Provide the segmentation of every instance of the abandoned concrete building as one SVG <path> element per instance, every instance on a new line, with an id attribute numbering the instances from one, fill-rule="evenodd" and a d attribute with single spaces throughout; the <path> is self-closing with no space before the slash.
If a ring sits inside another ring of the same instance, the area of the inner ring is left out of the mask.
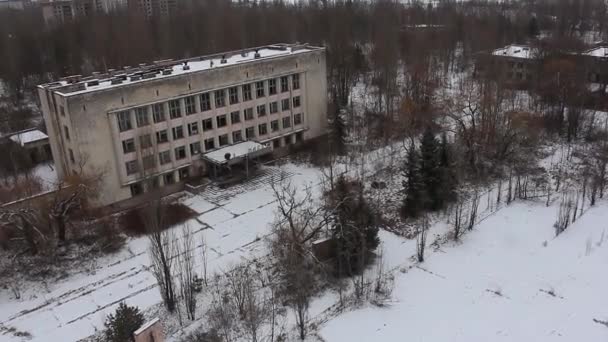
<path id="1" fill-rule="evenodd" d="M 127 200 L 147 191 L 149 187 L 179 190 L 179 185 L 191 178 L 209 174 L 211 164 L 220 165 L 267 153 L 284 152 L 288 146 L 325 134 L 327 127 L 327 94 L 325 48 L 306 45 L 279 44 L 177 61 L 160 61 L 134 68 L 126 67 L 122 70 L 109 70 L 107 74 L 96 74 L 88 77 L 74 76 L 37 87 L 58 176 L 62 179 L 71 173 L 103 174 L 98 200 L 100 206 Z"/>

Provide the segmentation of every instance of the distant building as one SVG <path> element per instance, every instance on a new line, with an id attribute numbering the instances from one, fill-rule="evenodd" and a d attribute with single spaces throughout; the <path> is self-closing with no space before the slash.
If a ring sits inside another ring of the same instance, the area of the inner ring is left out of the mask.
<path id="1" fill-rule="evenodd" d="M 589 50 L 585 51 L 582 55 L 587 73 L 588 82 L 598 85 L 605 93 L 608 83 L 608 45 L 604 46 L 599 46 Z"/>
<path id="2" fill-rule="evenodd" d="M 7 136 L 8 140 L 13 143 L 18 144 L 26 150 L 31 160 L 34 164 L 51 159 L 52 157 L 48 136 L 39 130 L 35 129 L 30 129 L 12 133 Z"/>
<path id="3" fill-rule="evenodd" d="M 125 200 L 147 191 L 149 186 L 179 190 L 179 186 L 191 177 L 209 174 L 209 164 L 220 167 L 238 159 L 245 159 L 267 151 L 280 151 L 290 146 L 325 134 L 327 123 L 327 94 L 325 48 L 306 45 L 288 45 L 280 44 L 177 61 L 163 61 L 85 78 L 75 76 L 56 82 L 39 86 L 39 96 L 58 175 L 62 178 L 83 168 L 85 172 L 104 172 L 103 184 L 100 191 L 99 204 L 105 205 Z"/>
<path id="4" fill-rule="evenodd" d="M 148 17 L 157 16 L 167 16 L 174 12 L 177 8 L 177 0 L 128 0 L 128 6 L 133 9 L 139 11 Z"/>
<path id="5" fill-rule="evenodd" d="M 537 49 L 526 45 L 508 45 L 508 46 L 491 51 L 491 53 L 483 53 L 478 56 L 475 70 L 477 75 L 499 79 L 511 84 L 522 85 L 534 81 L 539 72 L 539 54 Z"/>
<path id="6" fill-rule="evenodd" d="M 31 5 L 31 1 L 27 0 L 0 0 L 0 10 L 10 9 L 15 10 L 23 10 L 29 6 Z"/>
<path id="7" fill-rule="evenodd" d="M 96 12 L 100 13 L 104 12 L 106 13 L 126 6 L 126 0 L 44 0 L 36 2 L 41 8 L 43 17 L 46 23 L 60 22 L 78 17 L 88 16 Z"/>

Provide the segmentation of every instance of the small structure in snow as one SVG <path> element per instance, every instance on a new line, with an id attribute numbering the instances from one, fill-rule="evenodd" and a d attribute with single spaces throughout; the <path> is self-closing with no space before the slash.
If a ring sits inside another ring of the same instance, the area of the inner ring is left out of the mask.
<path id="1" fill-rule="evenodd" d="M 134 342 L 164 342 L 164 336 L 162 326 L 160 322 L 159 318 L 155 318 L 155 319 L 143 324 L 140 328 L 133 333 Z"/>
<path id="2" fill-rule="evenodd" d="M 8 135 L 8 139 L 14 143 L 17 144 L 26 149 L 33 163 L 44 161 L 51 159 L 51 153 L 48 136 L 44 132 L 33 128 L 13 133 Z"/>

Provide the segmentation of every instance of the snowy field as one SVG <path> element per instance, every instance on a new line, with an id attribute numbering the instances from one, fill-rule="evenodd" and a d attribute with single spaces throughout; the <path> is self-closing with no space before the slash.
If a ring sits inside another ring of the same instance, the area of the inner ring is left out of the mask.
<path id="1" fill-rule="evenodd" d="M 408 268 L 406 272 L 397 272 L 392 304 L 382 308 L 371 306 L 345 313 L 331 320 L 321 328 L 320 334 L 326 342 L 357 341 L 560 341 L 608 341 L 608 327 L 593 320 L 608 321 L 608 268 L 608 205 L 603 203 L 585 213 L 577 222 L 556 238 L 553 226 L 557 209 L 555 205 L 548 208 L 541 204 L 516 202 L 498 211 L 483 221 L 471 232 L 467 233 L 459 244 L 450 243 L 429 254 L 426 261 L 418 267 Z M 386 253 L 390 259 L 393 253 Z"/>
<path id="2" fill-rule="evenodd" d="M 91 264 L 88 271 L 73 275 L 56 283 L 35 287 L 30 284 L 20 284 L 22 300 L 16 300 L 9 289 L 0 289 L 0 341 L 75 341 L 93 334 L 102 328 L 106 315 L 113 312 L 121 301 L 137 306 L 143 311 L 162 302 L 152 274 L 148 271 L 149 259 L 147 251 L 148 241 L 145 237 L 129 239 L 126 247 L 117 254 L 98 260 Z M 186 199 L 185 203 L 201 215 L 186 223 L 195 234 L 196 247 L 195 256 L 202 253 L 200 242 L 203 235 L 208 247 L 208 274 L 228 270 L 232 265 L 265 254 L 266 248 L 263 237 L 270 233 L 276 207 L 268 179 L 278 172 L 278 168 L 269 168 L 268 174 L 260 182 L 224 191 L 214 190 Z M 320 170 L 288 164 L 281 168 L 294 185 L 302 187 L 319 183 Z M 11 328 L 31 334 L 31 338 L 15 336 L 9 332 Z M 203 265 L 197 265 L 200 273 Z"/>

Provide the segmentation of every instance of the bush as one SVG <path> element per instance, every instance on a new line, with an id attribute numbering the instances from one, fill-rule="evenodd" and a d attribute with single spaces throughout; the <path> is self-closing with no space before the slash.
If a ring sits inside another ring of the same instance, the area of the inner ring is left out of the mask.
<path id="1" fill-rule="evenodd" d="M 127 306 L 124 302 L 121 302 L 115 313 L 107 316 L 105 323 L 105 342 L 121 342 L 134 341 L 133 334 L 144 322 L 144 316 L 140 312 L 138 308 L 136 307 Z"/>
<path id="2" fill-rule="evenodd" d="M 180 340 L 180 342 L 222 342 L 222 340 L 219 336 L 215 330 L 206 331 L 201 328 L 199 328 Z"/>
<path id="3" fill-rule="evenodd" d="M 198 214 L 188 207 L 180 203 L 172 203 L 168 204 L 163 204 L 161 209 L 163 213 L 163 228 L 166 229 L 186 221 L 191 218 L 196 217 Z M 147 233 L 146 226 L 142 216 L 143 212 L 139 208 L 135 208 L 128 211 L 120 216 L 119 223 L 125 233 L 129 235 L 143 235 Z"/>

